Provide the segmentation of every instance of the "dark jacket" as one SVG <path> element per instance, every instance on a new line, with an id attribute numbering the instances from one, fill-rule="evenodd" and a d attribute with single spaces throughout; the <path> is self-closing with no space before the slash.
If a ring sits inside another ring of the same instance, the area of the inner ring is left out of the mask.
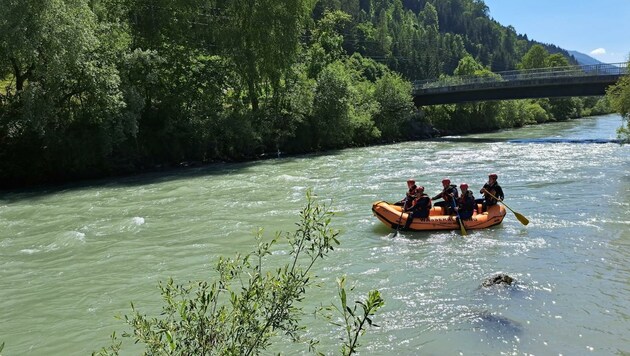
<path id="1" fill-rule="evenodd" d="M 458 212 L 461 219 L 467 219 L 471 218 L 474 212 L 476 205 L 475 199 L 473 195 L 472 191 L 468 190 L 466 193 L 461 196 L 458 200 Z"/>
<path id="2" fill-rule="evenodd" d="M 413 203 L 413 202 L 416 197 L 416 191 L 417 187 L 418 186 L 414 185 L 407 191 L 405 198 L 393 204 L 399 206 L 403 206 L 405 210 L 406 209 L 409 208 Z"/>
<path id="3" fill-rule="evenodd" d="M 488 194 L 484 192 L 484 189 L 488 191 L 493 195 L 498 198 L 502 200 L 504 199 L 504 194 L 502 189 L 500 185 L 495 181 L 492 185 L 485 183 L 483 187 L 480 191 L 480 193 L 483 193 L 487 206 L 496 205 L 498 201 Z"/>
<path id="4" fill-rule="evenodd" d="M 458 192 L 456 184 L 452 184 L 443 189 L 443 191 L 438 194 L 434 197 L 432 198 L 433 200 L 440 199 L 440 198 L 449 203 L 449 206 L 452 205 L 453 199 L 457 199 L 459 195 Z"/>
<path id="5" fill-rule="evenodd" d="M 413 212 L 414 217 L 425 218 L 429 217 L 431 206 L 432 208 L 432 203 L 430 197 L 426 194 L 422 193 L 418 194 L 412 205 L 407 211 Z"/>

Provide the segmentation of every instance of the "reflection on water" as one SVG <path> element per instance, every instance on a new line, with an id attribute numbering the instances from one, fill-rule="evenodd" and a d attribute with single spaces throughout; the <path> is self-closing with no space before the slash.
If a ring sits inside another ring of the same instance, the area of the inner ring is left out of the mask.
<path id="1" fill-rule="evenodd" d="M 595 144 L 616 143 L 620 143 L 620 140 L 616 139 L 567 139 L 552 138 L 548 139 L 537 139 L 511 140 L 507 142 L 514 143 L 536 143 L 541 144 L 560 143 L 583 144 Z"/>
<path id="2" fill-rule="evenodd" d="M 592 144 L 621 143 L 620 139 L 580 139 L 558 138 L 540 138 L 524 139 L 490 138 L 460 137 L 445 137 L 441 138 L 428 140 L 428 141 L 439 142 L 473 143 L 503 143 L 503 142 L 519 144 L 528 143 L 536 143 L 540 144 L 559 143 L 584 144 Z"/>
<path id="3" fill-rule="evenodd" d="M 335 278 L 345 273 L 359 295 L 379 288 L 387 304 L 373 320 L 382 327 L 369 331 L 363 343 L 367 354 L 580 354 L 614 354 L 630 345 L 629 259 L 630 255 L 630 147 L 614 143 L 618 115 L 469 136 L 344 150 L 338 152 L 238 164 L 228 164 L 24 192 L 5 193 L 0 200 L 0 305 L 3 316 L 0 333 L 7 355 L 86 355 L 107 343 L 111 332 L 125 330 L 115 315 L 129 313 L 129 301 L 148 313 L 159 314 L 158 282 L 171 276 L 182 282 L 210 277 L 217 256 L 251 251 L 256 228 L 263 227 L 270 237 L 277 230 L 292 231 L 309 186 L 322 198 L 331 199 L 337 213 L 333 223 L 342 231 L 340 247 L 316 269 L 323 287 L 310 289 L 306 311 L 335 300 Z M 375 200 L 399 200 L 404 194 L 406 179 L 413 177 L 431 195 L 439 193 L 441 177 L 448 176 L 455 183 L 468 182 L 477 195 L 489 172 L 497 172 L 509 206 L 531 220 L 525 227 L 509 211 L 502 225 L 461 236 L 458 232 L 402 232 L 395 236 L 372 215 L 370 207 Z M 308 337 L 320 339 L 320 352 L 332 353 L 338 350 L 338 330 L 307 315 Z M 479 288 L 484 279 L 500 270 L 518 280 L 514 288 Z M 278 345 L 270 351 L 291 354 L 308 350 L 303 344 Z"/>

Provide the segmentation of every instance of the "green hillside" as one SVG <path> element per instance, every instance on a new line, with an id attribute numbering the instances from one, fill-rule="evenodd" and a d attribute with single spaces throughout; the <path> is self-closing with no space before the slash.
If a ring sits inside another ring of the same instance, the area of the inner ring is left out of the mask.
<path id="1" fill-rule="evenodd" d="M 536 44 L 489 18 L 487 5 L 477 0 L 325 0 L 314 2 L 310 0 L 72 0 L 46 1 L 26 0 L 3 3 L 0 17 L 0 129 L 0 183 L 7 187 L 131 173 L 143 170 L 220 161 L 249 160 L 273 154 L 292 154 L 429 137 L 440 133 L 485 131 L 553 120 L 564 120 L 609 109 L 595 99 L 564 99 L 477 103 L 416 109 L 411 102 L 411 80 L 460 74 L 477 75 L 520 67 L 564 65 L 575 61 L 567 52 L 552 45 Z"/>

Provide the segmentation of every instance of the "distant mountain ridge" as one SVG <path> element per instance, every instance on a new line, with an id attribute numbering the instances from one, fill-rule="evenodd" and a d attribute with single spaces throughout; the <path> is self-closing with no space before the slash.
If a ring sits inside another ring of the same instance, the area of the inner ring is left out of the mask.
<path id="1" fill-rule="evenodd" d="M 588 66 L 593 65 L 593 66 L 597 65 L 599 67 L 592 67 L 584 70 L 587 72 L 594 72 L 596 71 L 600 73 L 619 74 L 619 67 L 614 65 L 605 63 L 591 57 L 583 53 L 576 51 L 568 51 L 570 55 L 572 55 L 578 63 L 580 65 L 586 65 Z"/>
<path id="2" fill-rule="evenodd" d="M 593 65 L 602 64 L 604 63 L 586 54 L 576 51 L 569 50 L 568 53 L 573 56 L 580 65 Z"/>

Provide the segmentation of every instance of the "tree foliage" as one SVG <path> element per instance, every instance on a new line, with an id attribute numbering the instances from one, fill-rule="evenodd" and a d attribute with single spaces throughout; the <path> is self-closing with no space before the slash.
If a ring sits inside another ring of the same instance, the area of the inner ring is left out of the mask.
<path id="1" fill-rule="evenodd" d="M 611 107 L 622 116 L 624 123 L 618 130 L 618 135 L 621 140 L 625 142 L 630 142 L 630 75 L 627 74 L 622 76 L 616 84 L 608 88 L 606 97 L 610 102 Z"/>
<path id="2" fill-rule="evenodd" d="M 523 57 L 519 65 L 519 68 L 524 69 L 533 69 L 542 68 L 546 67 L 547 59 L 549 55 L 548 51 L 541 45 L 537 44 L 532 46 L 528 51 Z"/>
<path id="3" fill-rule="evenodd" d="M 0 62 L 9 66 L 0 71 L 8 74 L 9 83 L 0 102 L 0 155 L 7 166 L 0 168 L 2 176 L 8 174 L 29 179 L 37 175 L 37 171 L 90 171 L 97 167 L 102 167 L 104 159 L 113 153 L 118 146 L 136 134 L 139 108 L 126 100 L 116 62 L 118 53 L 113 53 L 109 43 L 119 41 L 116 33 L 102 31 L 100 22 L 84 0 L 64 1 L 60 0 L 40 1 L 3 1 L 0 5 L 3 10 L 0 14 Z"/>
<path id="4" fill-rule="evenodd" d="M 411 81 L 439 77 L 446 81 L 456 81 L 452 75 L 488 75 L 492 71 L 549 66 L 561 67 L 576 61 L 560 48 L 536 43 L 489 18 L 487 5 L 478 0 L 354 0 L 350 1 L 270 0 L 151 0 L 0 0 L 0 182 L 6 186 L 116 174 L 183 163 L 250 159 L 271 153 L 294 153 L 408 139 L 418 136 L 410 128 L 419 116 L 443 130 L 489 130 L 525 120 L 502 120 L 504 106 L 486 103 L 426 111 L 441 114 L 434 117 L 415 112 L 408 92 Z M 582 99 L 568 100 L 541 100 L 538 105 L 549 113 L 549 120 L 565 120 L 591 110 Z M 604 102 L 597 111 L 606 111 Z"/>
<path id="5" fill-rule="evenodd" d="M 351 109 L 355 95 L 350 76 L 346 68 L 342 62 L 337 61 L 325 67 L 318 77 L 313 106 L 312 126 L 314 134 L 314 147 L 328 149 L 332 148 L 340 148 L 350 143 L 352 135 L 351 116 Z"/>
<path id="6" fill-rule="evenodd" d="M 374 97 L 378 105 L 378 109 L 374 116 L 374 120 L 376 125 L 385 137 L 396 138 L 404 138 L 406 134 L 400 129 L 404 128 L 414 110 L 410 96 L 411 90 L 411 84 L 403 79 L 400 75 L 392 74 L 388 73 L 377 80 L 375 84 Z"/>
<path id="7" fill-rule="evenodd" d="M 289 70 L 296 59 L 303 29 L 311 11 L 311 2 L 307 0 L 234 0 L 217 2 L 218 8 L 221 13 L 218 23 L 222 31 L 217 36 L 217 40 L 224 52 L 240 70 L 237 72 L 247 90 L 252 110 L 257 111 L 259 107 L 259 96 L 265 93 L 273 94 L 278 91 L 285 74 Z"/>

